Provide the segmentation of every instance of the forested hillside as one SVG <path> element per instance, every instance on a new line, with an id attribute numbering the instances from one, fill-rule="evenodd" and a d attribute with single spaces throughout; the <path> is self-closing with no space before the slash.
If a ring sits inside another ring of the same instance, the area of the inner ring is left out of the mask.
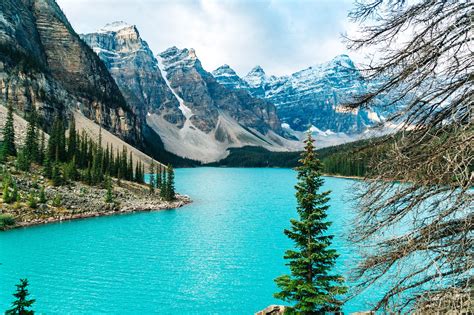
<path id="1" fill-rule="evenodd" d="M 317 150 L 319 157 L 324 162 L 324 172 L 328 174 L 347 176 L 358 176 L 363 178 L 367 173 L 369 162 L 374 155 L 381 155 L 386 149 L 388 144 L 381 138 L 375 139 L 363 140 L 331 147 L 324 148 Z M 273 167 L 292 168 L 297 166 L 300 156 L 300 152 L 272 152 L 262 148 L 248 147 L 231 149 L 228 157 L 216 163 L 209 164 L 209 166 L 240 167 Z"/>

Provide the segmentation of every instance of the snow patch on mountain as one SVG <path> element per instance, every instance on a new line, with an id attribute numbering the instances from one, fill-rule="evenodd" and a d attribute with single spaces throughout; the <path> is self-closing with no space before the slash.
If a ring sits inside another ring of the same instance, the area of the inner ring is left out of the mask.
<path id="1" fill-rule="evenodd" d="M 98 32 L 104 32 L 102 33 L 109 32 L 117 32 L 124 29 L 134 27 L 134 26 L 123 21 L 114 21 L 116 22 L 109 23 L 107 24 L 103 27 L 98 30 Z"/>
<path id="2" fill-rule="evenodd" d="M 172 88 L 167 76 L 168 74 L 166 69 L 170 69 L 168 68 L 164 68 L 160 66 L 163 65 L 163 58 L 159 55 L 156 56 L 156 57 L 158 61 L 158 65 L 159 69 L 161 72 L 164 80 L 166 84 L 178 101 L 179 103 L 179 108 L 187 120 L 193 115 L 192 110 L 188 107 L 186 105 L 183 99 L 177 94 L 173 88 Z M 185 125 L 186 127 L 186 122 Z"/>

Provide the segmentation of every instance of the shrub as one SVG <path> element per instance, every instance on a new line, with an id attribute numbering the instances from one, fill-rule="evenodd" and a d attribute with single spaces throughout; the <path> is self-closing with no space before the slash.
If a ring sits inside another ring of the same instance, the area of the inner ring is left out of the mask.
<path id="1" fill-rule="evenodd" d="M 36 209 L 38 206 L 38 202 L 36 196 L 34 192 L 32 192 L 29 194 L 28 201 L 28 206 L 33 209 Z"/>
<path id="2" fill-rule="evenodd" d="M 52 205 L 55 207 L 60 207 L 62 203 L 61 196 L 62 195 L 59 194 L 55 195 L 55 196 L 52 201 Z"/>
<path id="3" fill-rule="evenodd" d="M 41 204 L 45 204 L 47 201 L 47 199 L 44 186 L 42 186 L 40 190 L 39 197 L 39 201 Z"/>
<path id="4" fill-rule="evenodd" d="M 13 216 L 9 214 L 0 214 L 0 228 L 4 228 L 6 227 L 15 225 L 16 222 Z"/>

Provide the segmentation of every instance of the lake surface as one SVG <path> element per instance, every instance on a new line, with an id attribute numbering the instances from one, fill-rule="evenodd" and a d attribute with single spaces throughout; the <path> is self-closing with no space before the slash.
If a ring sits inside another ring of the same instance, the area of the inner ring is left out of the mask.
<path id="1" fill-rule="evenodd" d="M 0 233 L 0 312 L 9 308 L 18 278 L 29 278 L 32 297 L 37 299 L 34 309 L 39 313 L 57 314 L 251 314 L 271 304 L 282 303 L 271 296 L 277 289 L 272 280 L 287 271 L 282 258 L 286 249 L 293 245 L 283 234 L 283 229 L 289 227 L 289 218 L 296 217 L 294 187 L 297 173 L 288 169 L 238 169 L 197 168 L 176 170 L 176 185 L 179 192 L 190 195 L 194 202 L 188 206 L 174 210 L 95 218 L 33 227 Z M 330 231 L 336 235 L 333 244 L 340 254 L 337 269 L 345 275 L 357 262 L 356 250 L 345 240 L 353 213 L 351 194 L 352 181 L 338 178 L 326 178 L 325 188 L 332 190 L 329 218 L 333 223 Z M 368 303 L 376 292 L 369 292 L 347 303 L 344 310 L 348 312 L 369 309 Z"/>

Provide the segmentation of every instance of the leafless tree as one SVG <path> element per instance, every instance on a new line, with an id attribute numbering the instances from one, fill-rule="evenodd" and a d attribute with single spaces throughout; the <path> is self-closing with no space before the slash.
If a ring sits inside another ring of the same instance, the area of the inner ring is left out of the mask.
<path id="1" fill-rule="evenodd" d="M 369 49 L 375 57 L 363 70 L 368 80 L 377 80 L 381 83 L 364 95 L 356 97 L 348 106 L 355 108 L 374 105 L 380 95 L 389 96 L 388 108 L 403 105 L 389 118 L 389 122 L 399 127 L 399 131 L 386 142 L 387 149 L 385 154 L 372 162 L 371 174 L 360 187 L 358 198 L 359 210 L 355 229 L 352 234 L 353 241 L 359 244 L 368 244 L 361 262 L 353 274 L 358 283 L 355 292 L 383 283 L 378 289 L 387 288 L 374 308 L 387 311 L 407 311 L 425 304 L 427 296 L 431 297 L 430 305 L 435 301 L 443 303 L 456 292 L 457 296 L 472 296 L 474 255 L 473 244 L 474 216 L 473 212 L 474 146 L 473 106 L 474 102 L 474 71 L 473 44 L 474 0 L 370 0 L 357 3 L 350 17 L 361 26 L 361 34 L 347 40 L 349 47 L 355 50 Z"/>

